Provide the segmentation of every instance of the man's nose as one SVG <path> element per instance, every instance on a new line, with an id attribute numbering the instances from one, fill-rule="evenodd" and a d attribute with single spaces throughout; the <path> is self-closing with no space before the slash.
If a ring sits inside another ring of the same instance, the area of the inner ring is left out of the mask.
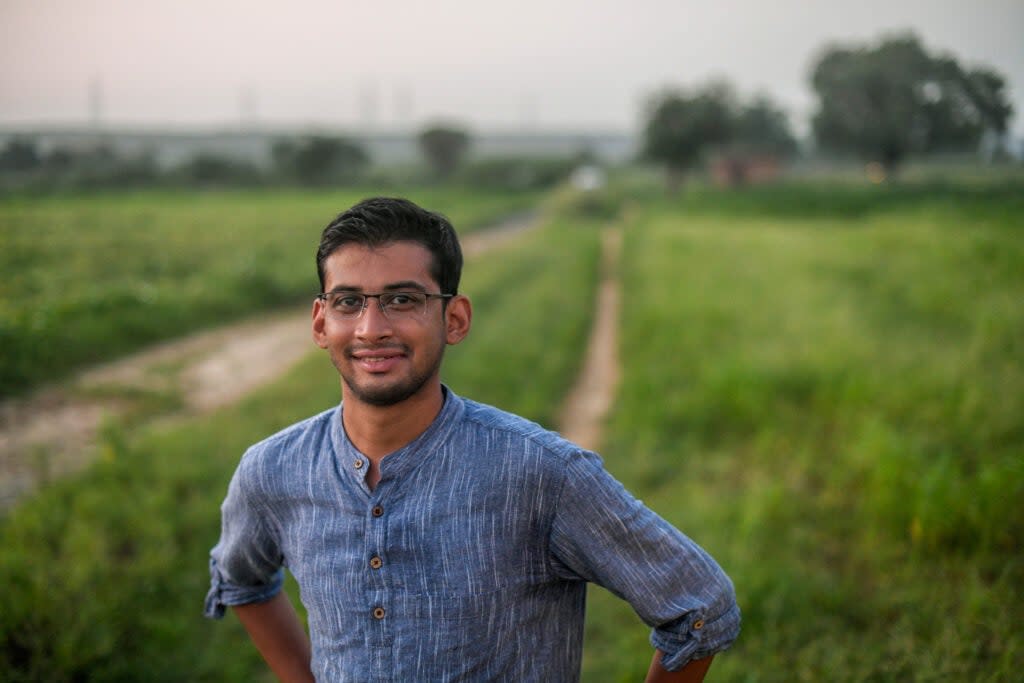
<path id="1" fill-rule="evenodd" d="M 379 338 L 389 336 L 391 332 L 391 322 L 384 313 L 379 298 L 375 297 L 365 299 L 363 310 L 357 321 L 356 334 L 362 338 Z"/>

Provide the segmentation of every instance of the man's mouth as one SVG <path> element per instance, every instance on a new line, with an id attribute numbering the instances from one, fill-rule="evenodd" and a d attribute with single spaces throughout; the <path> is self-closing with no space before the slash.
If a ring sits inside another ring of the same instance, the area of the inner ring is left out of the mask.
<path id="1" fill-rule="evenodd" d="M 395 367 L 406 354 L 403 349 L 392 347 L 385 348 L 363 349 L 352 350 L 349 354 L 354 363 L 370 372 L 386 372 Z"/>

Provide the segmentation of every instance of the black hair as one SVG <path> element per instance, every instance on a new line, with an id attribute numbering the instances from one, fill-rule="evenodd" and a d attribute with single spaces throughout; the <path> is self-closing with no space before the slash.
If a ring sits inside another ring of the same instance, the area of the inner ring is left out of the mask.
<path id="1" fill-rule="evenodd" d="M 438 283 L 442 294 L 457 294 L 463 261 L 461 249 L 456 233 L 448 219 L 442 215 L 425 209 L 406 199 L 387 197 L 375 197 L 365 199 L 337 216 L 323 230 L 316 257 L 318 274 L 322 292 L 325 284 L 324 264 L 329 256 L 340 247 L 352 243 L 368 247 L 380 247 L 394 242 L 409 241 L 423 245 L 432 255 L 430 274 Z"/>

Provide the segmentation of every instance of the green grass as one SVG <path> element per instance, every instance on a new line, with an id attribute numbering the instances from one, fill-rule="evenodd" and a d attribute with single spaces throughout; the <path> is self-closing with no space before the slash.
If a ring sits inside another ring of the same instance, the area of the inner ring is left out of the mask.
<path id="1" fill-rule="evenodd" d="M 768 210 L 737 215 L 731 196 L 721 210 L 705 205 L 696 211 L 692 197 L 649 205 L 626 235 L 625 261 L 624 378 L 605 455 L 610 468 L 654 507 L 712 552 L 734 578 L 744 615 L 744 631 L 734 648 L 714 664 L 712 680 L 767 681 L 1010 680 L 1024 664 L 1023 609 L 1019 597 L 1024 586 L 1024 514 L 1019 502 L 1024 492 L 1024 257 L 1020 210 L 943 193 L 904 206 L 887 203 L 831 218 L 775 216 Z M 633 614 L 602 591 L 594 591 L 588 628 L 585 681 L 639 681 L 646 666 L 645 644 Z"/>
<path id="2" fill-rule="evenodd" d="M 592 222 L 560 218 L 542 233 L 531 236 L 517 248 L 490 254 L 468 270 L 463 287 L 476 308 L 471 337 L 460 346 L 448 350 L 443 377 L 457 392 L 479 401 L 496 405 L 553 428 L 563 398 L 580 369 L 591 324 L 600 252 L 599 225 Z"/>
<path id="3" fill-rule="evenodd" d="M 892 188 L 833 187 L 835 209 L 830 214 L 823 187 L 787 187 L 738 193 L 688 192 L 673 200 L 642 188 L 616 197 L 634 203 L 623 252 L 622 381 L 603 454 L 610 469 L 649 504 L 707 548 L 733 577 L 744 614 L 744 629 L 734 648 L 716 659 L 709 681 L 1012 681 L 1024 665 L 1023 608 L 1024 588 L 1024 315 L 1024 193 L 987 188 L 920 190 L 911 198 Z M 248 443 L 338 400 L 338 378 L 326 358 L 315 353 L 286 379 L 211 417 L 149 428 L 112 423 L 106 428 L 100 463 L 79 476 L 55 483 L 13 511 L 0 527 L 0 680 L 271 680 L 235 619 L 210 624 L 199 617 L 208 551 L 218 535 L 218 506 L 239 456 Z M 585 222 L 566 209 L 548 228 L 500 254 L 490 254 L 468 266 L 463 288 L 475 301 L 474 330 L 466 342 L 448 350 L 444 378 L 456 391 L 550 424 L 579 365 L 596 281 L 599 221 Z M 583 681 L 590 683 L 641 680 L 650 658 L 646 629 L 624 604 L 594 589 L 588 613 Z M 592 213 L 609 216 L 612 209 L 599 202 Z"/>
<path id="4" fill-rule="evenodd" d="M 153 342 L 292 303 L 312 295 L 318 288 L 313 260 L 320 230 L 337 214 L 363 197 L 382 192 L 368 188 L 335 192 L 261 191 L 208 193 L 164 192 L 47 198 L 3 198 L 0 202 L 0 305 L 0 398 L 21 392 L 88 364 L 114 358 Z M 446 213 L 460 232 L 469 232 L 507 214 L 531 206 L 536 194 L 487 193 L 448 188 L 411 191 L 409 197 L 429 208 Z"/>
<path id="5" fill-rule="evenodd" d="M 171 426 L 128 430 L 113 423 L 106 429 L 99 462 L 80 476 L 59 481 L 15 509 L 0 527 L 0 586 L 0 679 L 7 681 L 137 680 L 178 681 L 238 681 L 271 680 L 264 665 L 233 615 L 218 623 L 201 619 L 202 600 L 208 586 L 208 554 L 219 533 L 219 505 L 240 455 L 248 445 L 283 427 L 339 401 L 338 377 L 326 357 L 316 350 L 290 376 L 216 415 Z M 476 319 L 469 339 L 448 350 L 444 379 L 458 392 L 476 398 L 499 400 L 508 408 L 544 421 L 555 413 L 578 367 L 578 354 L 551 353 L 551 348 L 581 348 L 586 340 L 598 253 L 598 234 L 591 226 L 558 221 L 499 253 L 468 264 L 463 290 L 476 300 Z"/>

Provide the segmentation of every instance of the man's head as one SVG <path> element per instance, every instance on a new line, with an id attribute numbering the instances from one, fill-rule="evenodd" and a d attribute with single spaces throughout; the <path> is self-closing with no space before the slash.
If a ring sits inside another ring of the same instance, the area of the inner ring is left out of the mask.
<path id="1" fill-rule="evenodd" d="M 451 224 L 444 216 L 424 209 L 410 201 L 399 198 L 376 197 L 364 200 L 337 216 L 323 231 L 317 254 L 317 268 L 322 292 L 325 285 L 325 263 L 329 256 L 342 246 L 354 244 L 373 248 L 396 242 L 414 242 L 426 248 L 432 255 L 431 275 L 438 284 L 442 294 L 457 294 L 463 261 L 462 253 L 457 236 Z"/>

